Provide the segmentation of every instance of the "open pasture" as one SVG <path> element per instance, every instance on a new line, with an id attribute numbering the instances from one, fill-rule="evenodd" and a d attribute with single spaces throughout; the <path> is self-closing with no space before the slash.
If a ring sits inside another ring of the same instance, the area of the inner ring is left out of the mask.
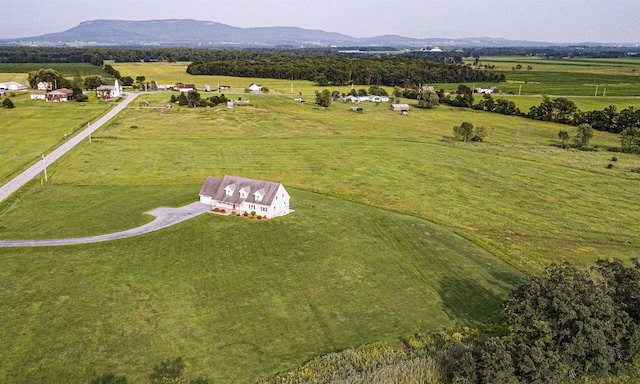
<path id="1" fill-rule="evenodd" d="M 15 109 L 8 109 L 0 108 L 0 185 L 4 184 L 21 171 L 35 162 L 42 154 L 46 154 L 63 142 L 65 133 L 68 137 L 86 126 L 87 123 L 96 119 L 111 107 L 106 104 L 95 102 L 95 98 L 91 97 L 89 102 L 85 103 L 70 102 L 64 103 L 48 103 L 42 100 L 31 100 L 28 93 L 17 93 L 17 95 L 10 97 L 15 105 Z"/>

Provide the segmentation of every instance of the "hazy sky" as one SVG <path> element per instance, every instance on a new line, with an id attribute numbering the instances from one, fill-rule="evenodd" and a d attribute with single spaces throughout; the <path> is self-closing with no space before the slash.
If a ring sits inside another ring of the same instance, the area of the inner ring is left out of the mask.
<path id="1" fill-rule="evenodd" d="M 84 21 L 99 19 L 138 20 L 167 19 L 191 19 L 213 21 L 238 27 L 279 26 L 293 26 L 342 33 L 355 37 L 370 37 L 387 34 L 395 34 L 409 37 L 430 38 L 488 37 L 548 42 L 573 43 L 586 42 L 621 43 L 640 43 L 640 0 L 223 0 L 13 0 L 0 2 L 0 38 L 27 37 L 66 30 Z"/>

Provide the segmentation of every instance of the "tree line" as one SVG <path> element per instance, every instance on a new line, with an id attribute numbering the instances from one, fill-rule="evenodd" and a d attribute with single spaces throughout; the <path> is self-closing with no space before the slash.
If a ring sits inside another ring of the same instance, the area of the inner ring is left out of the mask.
<path id="1" fill-rule="evenodd" d="M 297 80 L 307 80 L 316 82 L 320 86 L 326 86 L 330 85 L 339 86 L 351 84 L 398 86 L 412 88 L 424 83 L 434 82 L 441 83 L 478 81 L 479 82 L 499 82 L 505 80 L 505 75 L 476 70 L 468 66 L 448 64 L 417 59 L 410 59 L 393 57 L 376 59 L 370 58 L 351 59 L 336 58 L 294 59 L 241 61 L 231 60 L 215 60 L 204 62 L 192 62 L 187 69 L 187 73 L 194 75 L 211 75 L 245 77 L 255 77 Z"/>

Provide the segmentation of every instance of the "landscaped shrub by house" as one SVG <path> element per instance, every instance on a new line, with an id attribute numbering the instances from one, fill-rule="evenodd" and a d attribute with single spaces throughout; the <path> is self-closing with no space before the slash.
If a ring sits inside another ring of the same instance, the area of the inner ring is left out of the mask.
<path id="1" fill-rule="evenodd" d="M 256 218 L 260 220 L 262 217 L 261 215 L 257 215 Z"/>

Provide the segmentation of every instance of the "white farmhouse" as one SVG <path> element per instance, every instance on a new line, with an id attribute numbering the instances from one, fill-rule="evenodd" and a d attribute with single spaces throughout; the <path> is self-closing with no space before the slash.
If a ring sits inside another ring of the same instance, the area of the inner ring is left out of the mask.
<path id="1" fill-rule="evenodd" d="M 250 84 L 248 88 L 251 92 L 256 93 L 260 92 L 262 89 L 262 85 L 257 84 L 253 83 L 251 84 Z"/>
<path id="2" fill-rule="evenodd" d="M 52 90 L 53 86 L 52 83 L 42 81 L 44 82 L 39 82 L 37 85 L 37 89 L 41 91 L 47 91 Z"/>
<path id="3" fill-rule="evenodd" d="M 242 213 L 255 211 L 257 215 L 269 218 L 283 216 L 290 213 L 289 200 L 290 202 L 290 196 L 282 184 L 278 183 L 245 178 L 234 176 L 226 175 L 222 178 L 208 177 L 199 194 L 201 203 L 211 205 L 212 209 L 218 208 L 233 212 Z"/>
<path id="4" fill-rule="evenodd" d="M 103 85 L 96 89 L 96 96 L 99 98 L 108 98 L 106 99 L 121 97 L 122 95 L 122 87 L 120 87 L 117 79 L 116 79 L 113 86 Z"/>

